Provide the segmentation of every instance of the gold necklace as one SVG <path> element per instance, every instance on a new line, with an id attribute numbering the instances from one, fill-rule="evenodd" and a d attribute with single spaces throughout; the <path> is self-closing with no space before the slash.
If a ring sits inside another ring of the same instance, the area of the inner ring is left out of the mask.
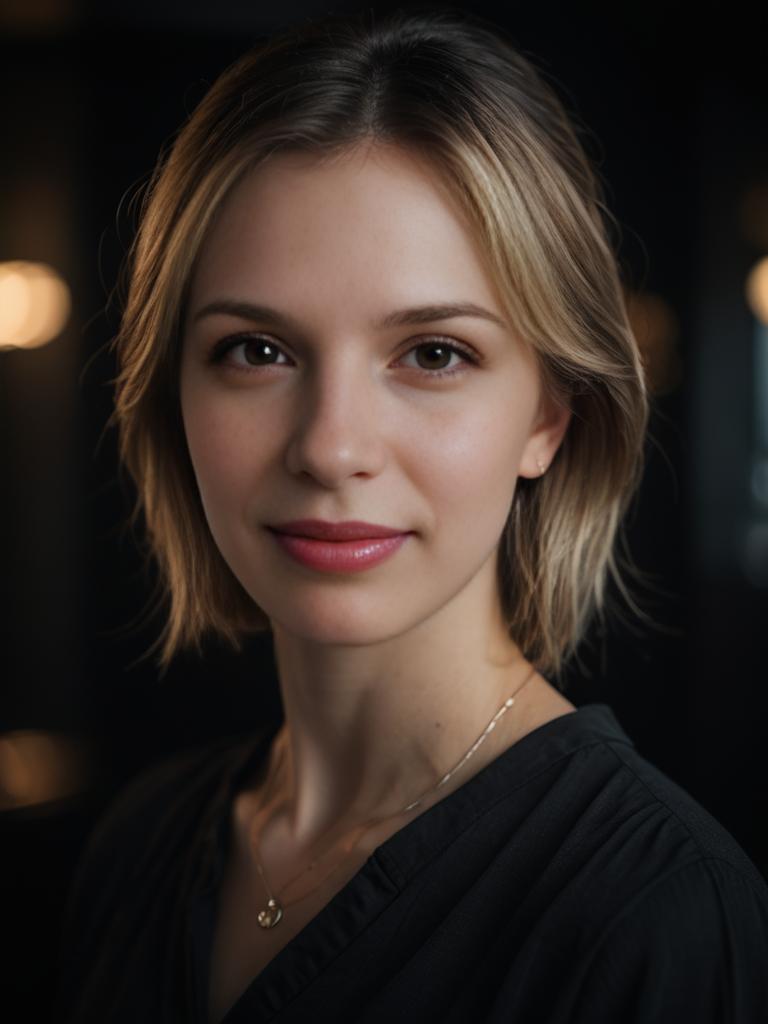
<path id="1" fill-rule="evenodd" d="M 355 843 L 346 850 L 346 857 L 350 854 L 364 834 L 374 825 L 410 811 L 416 807 L 427 797 L 444 785 L 475 752 L 495 727 L 499 719 L 513 704 L 517 696 L 535 673 L 535 666 L 511 697 L 507 698 L 490 721 L 483 732 L 455 766 L 441 778 L 437 785 L 423 794 L 400 811 L 383 817 L 370 819 L 359 826 L 353 831 L 361 831 Z M 252 825 L 250 839 L 256 861 L 256 865 L 263 882 L 268 898 L 267 906 L 259 911 L 257 918 L 259 925 L 265 929 L 275 927 L 282 919 L 285 909 L 300 900 L 294 900 L 289 903 L 278 899 L 272 892 L 266 879 L 259 853 L 259 837 L 264 827 L 264 822 L 258 830 Z M 325 853 L 314 860 L 282 887 L 283 894 L 299 878 L 314 867 Z M 320 881 L 313 891 L 340 866 L 336 864 Z M 304 899 L 308 893 L 299 898 Z"/>

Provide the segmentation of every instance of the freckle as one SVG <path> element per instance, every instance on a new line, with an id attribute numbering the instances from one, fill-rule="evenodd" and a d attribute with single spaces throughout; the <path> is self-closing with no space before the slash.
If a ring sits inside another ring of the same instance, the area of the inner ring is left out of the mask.
<path id="1" fill-rule="evenodd" d="M 435 728 L 439 729 L 442 727 L 442 723 L 438 721 L 436 721 L 435 724 Z"/>

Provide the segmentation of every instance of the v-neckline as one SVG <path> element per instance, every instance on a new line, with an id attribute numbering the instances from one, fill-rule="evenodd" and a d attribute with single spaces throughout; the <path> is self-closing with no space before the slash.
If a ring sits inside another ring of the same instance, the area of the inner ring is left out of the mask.
<path id="1" fill-rule="evenodd" d="M 442 849 L 468 829 L 501 798 L 494 781 L 507 772 L 516 785 L 524 785 L 536 769 L 552 762 L 554 755 L 567 756 L 585 742 L 582 729 L 573 726 L 591 724 L 598 734 L 590 736 L 589 742 L 622 741 L 632 744 L 606 704 L 589 704 L 541 724 L 504 750 L 449 794 L 406 823 L 378 846 L 353 876 L 244 988 L 219 1024 L 253 1024 L 253 1020 L 276 1014 L 304 989 L 387 909 L 412 877 Z M 223 870 L 234 798 L 258 766 L 281 723 L 277 721 L 256 740 L 244 743 L 223 783 L 223 799 L 214 822 L 216 842 L 205 885 L 193 895 L 187 914 L 188 937 L 191 943 L 190 962 L 196 976 L 197 1024 L 208 1024 L 208 990 L 218 890 Z M 483 793 L 495 794 L 490 802 L 483 800 Z M 516 778 L 515 765 L 526 770 Z"/>

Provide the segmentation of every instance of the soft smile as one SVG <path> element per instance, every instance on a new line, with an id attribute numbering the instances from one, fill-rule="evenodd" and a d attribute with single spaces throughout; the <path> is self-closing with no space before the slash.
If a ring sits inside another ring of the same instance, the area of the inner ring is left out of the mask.
<path id="1" fill-rule="evenodd" d="M 282 549 L 300 564 L 318 571 L 340 573 L 359 572 L 370 568 L 391 556 L 402 546 L 410 532 L 397 531 L 386 527 L 360 522 L 331 523 L 318 520 L 303 520 L 268 528 Z"/>

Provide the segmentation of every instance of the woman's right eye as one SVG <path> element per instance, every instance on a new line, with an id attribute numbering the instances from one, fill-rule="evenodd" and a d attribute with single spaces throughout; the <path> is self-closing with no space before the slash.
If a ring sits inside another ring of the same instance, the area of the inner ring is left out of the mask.
<path id="1" fill-rule="evenodd" d="M 242 347 L 246 362 L 227 360 L 230 365 L 237 369 L 247 369 L 247 366 L 256 367 L 275 365 L 285 365 L 274 362 L 274 358 L 282 354 L 282 350 L 266 335 L 241 334 L 227 337 L 216 343 L 211 352 L 210 361 L 217 364 L 224 362 L 226 356 L 235 349 Z"/>

